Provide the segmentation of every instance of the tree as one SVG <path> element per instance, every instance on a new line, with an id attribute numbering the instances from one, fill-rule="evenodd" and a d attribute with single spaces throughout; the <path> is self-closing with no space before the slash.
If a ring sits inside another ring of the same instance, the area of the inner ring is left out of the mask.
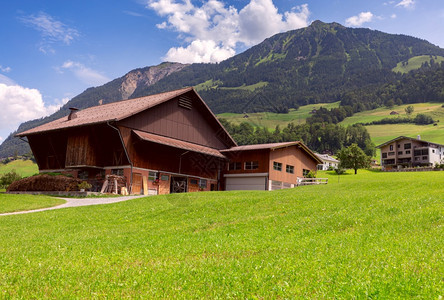
<path id="1" fill-rule="evenodd" d="M 9 172 L 4 174 L 0 177 L 0 188 L 6 188 L 12 183 L 16 181 L 21 179 L 22 178 L 14 169 Z"/>
<path id="2" fill-rule="evenodd" d="M 346 148 L 342 148 L 337 155 L 340 161 L 340 168 L 350 168 L 354 169 L 356 175 L 357 174 L 357 170 L 361 168 L 367 168 L 370 166 L 370 162 L 371 158 L 364 153 L 364 152 L 357 144 L 353 143 L 352 145 Z"/>
<path id="3" fill-rule="evenodd" d="M 407 115 L 411 115 L 414 111 L 414 107 L 411 105 L 410 105 L 406 107 L 405 110 L 405 111 Z"/>

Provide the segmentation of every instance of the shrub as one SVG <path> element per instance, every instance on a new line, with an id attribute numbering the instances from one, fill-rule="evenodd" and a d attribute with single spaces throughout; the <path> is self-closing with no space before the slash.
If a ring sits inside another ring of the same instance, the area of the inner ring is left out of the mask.
<path id="1" fill-rule="evenodd" d="M 78 187 L 81 191 L 82 189 L 86 190 L 91 188 L 92 186 L 92 185 L 85 181 L 82 181 L 82 182 L 78 184 Z"/>
<path id="2" fill-rule="evenodd" d="M 305 178 L 316 178 L 316 172 L 315 172 L 312 170 L 310 170 L 305 176 Z"/>
<path id="3" fill-rule="evenodd" d="M 14 169 L 9 172 L 4 174 L 0 177 L 0 187 L 2 188 L 6 188 L 12 183 L 21 179 L 22 178 Z"/>
<path id="4" fill-rule="evenodd" d="M 335 169 L 335 171 L 337 175 L 341 175 L 345 173 L 345 169 L 341 168 L 339 168 L 339 167 Z"/>

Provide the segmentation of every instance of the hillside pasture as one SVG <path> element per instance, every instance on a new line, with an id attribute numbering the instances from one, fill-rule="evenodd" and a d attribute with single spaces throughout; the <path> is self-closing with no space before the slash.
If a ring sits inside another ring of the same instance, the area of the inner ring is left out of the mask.
<path id="1" fill-rule="evenodd" d="M 444 131 L 444 108 L 442 107 L 443 103 L 427 103 L 407 104 L 393 107 L 392 109 L 386 108 L 380 108 L 373 110 L 357 113 L 341 122 L 340 124 L 345 126 L 357 123 L 368 123 L 386 118 L 391 118 L 406 117 L 405 108 L 411 104 L 414 108 L 414 112 L 410 116 L 415 117 L 419 113 L 431 116 L 437 122 L 435 127 L 433 124 L 427 125 L 403 124 L 395 124 L 373 125 L 366 126 L 373 142 L 377 145 L 397 137 L 400 136 L 406 136 L 416 138 L 419 134 L 423 140 L 444 144 L 444 135 L 442 134 Z M 390 115 L 391 110 L 399 113 L 399 115 Z"/>
<path id="2" fill-rule="evenodd" d="M 291 108 L 287 114 L 267 112 L 253 113 L 247 113 L 248 118 L 244 118 L 245 114 L 227 113 L 218 114 L 217 117 L 225 119 L 230 122 L 237 125 L 243 122 L 249 123 L 255 127 L 266 127 L 272 131 L 278 124 L 282 128 L 287 126 L 288 124 L 292 122 L 296 124 L 301 124 L 305 123 L 305 120 L 310 116 L 313 109 L 318 109 L 322 107 L 329 109 L 339 107 L 340 102 L 339 102 L 327 103 L 322 103 L 302 106 L 297 110 Z"/>
<path id="3" fill-rule="evenodd" d="M 422 64 L 426 63 L 430 64 L 431 60 L 432 59 L 433 59 L 435 63 L 440 63 L 444 61 L 444 57 L 442 56 L 437 56 L 424 55 L 420 56 L 416 56 L 409 59 L 407 64 L 403 63 L 404 62 L 399 62 L 396 67 L 391 70 L 395 72 L 406 73 L 410 71 L 419 69 L 422 65 Z"/>
<path id="4" fill-rule="evenodd" d="M 14 170 L 23 177 L 26 177 L 31 176 L 37 173 L 38 173 L 38 165 L 30 160 L 23 161 L 25 160 L 18 159 L 10 162 L 6 164 L 0 164 L 0 175 L 7 173 L 13 170 Z"/>
<path id="5" fill-rule="evenodd" d="M 442 185 L 444 172 L 384 173 L 359 170 L 358 175 L 336 175 L 322 172 L 319 177 L 329 176 L 329 185 L 308 186 L 271 192 L 208 192 L 147 197 L 109 205 L 69 208 L 22 215 L 0 217 L 0 298 L 277 298 L 346 299 L 355 298 L 440 299 L 443 294 L 444 253 L 443 242 L 444 230 Z"/>

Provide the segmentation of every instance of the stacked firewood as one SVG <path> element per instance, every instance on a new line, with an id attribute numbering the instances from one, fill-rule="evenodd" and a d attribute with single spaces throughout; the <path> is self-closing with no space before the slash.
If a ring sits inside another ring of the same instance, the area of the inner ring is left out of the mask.
<path id="1" fill-rule="evenodd" d="M 124 193 L 127 191 L 127 181 L 125 176 L 111 175 L 107 175 L 105 181 L 102 186 L 101 193 L 111 193 L 115 194 Z"/>

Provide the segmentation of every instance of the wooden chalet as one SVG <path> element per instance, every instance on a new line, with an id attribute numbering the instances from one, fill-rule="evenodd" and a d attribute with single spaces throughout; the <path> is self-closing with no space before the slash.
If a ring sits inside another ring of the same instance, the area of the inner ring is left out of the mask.
<path id="1" fill-rule="evenodd" d="M 274 190 L 294 187 L 298 182 L 298 178 L 302 178 L 312 170 L 316 170 L 317 165 L 322 162 L 310 149 L 301 142 L 290 142 L 237 146 L 221 151 L 230 160 L 224 174 L 225 190 Z"/>
<path id="2" fill-rule="evenodd" d="M 99 192 L 107 174 L 114 174 L 126 177 L 128 188 L 132 194 L 161 194 L 202 190 L 221 190 L 219 178 L 227 160 L 220 150 L 236 146 L 235 142 L 193 88 L 186 88 L 179 90 L 92 107 L 80 111 L 72 110 L 70 115 L 18 134 L 18 136 L 27 138 L 41 172 L 57 172 L 70 173 L 76 177 L 87 180 L 93 184 L 93 189 Z"/>
<path id="3" fill-rule="evenodd" d="M 174 91 L 92 107 L 81 110 L 72 109 L 70 115 L 18 134 L 17 136 L 27 138 L 41 172 L 58 172 L 71 174 L 75 177 L 85 180 L 93 185 L 92 191 L 100 191 L 106 179 L 113 175 L 118 176 L 132 194 L 164 194 L 182 192 L 242 189 L 253 189 L 268 190 L 295 186 L 297 180 L 310 170 L 316 170 L 316 165 L 320 162 L 319 158 L 302 143 L 298 142 L 243 146 L 239 147 L 193 88 L 186 88 Z"/>

